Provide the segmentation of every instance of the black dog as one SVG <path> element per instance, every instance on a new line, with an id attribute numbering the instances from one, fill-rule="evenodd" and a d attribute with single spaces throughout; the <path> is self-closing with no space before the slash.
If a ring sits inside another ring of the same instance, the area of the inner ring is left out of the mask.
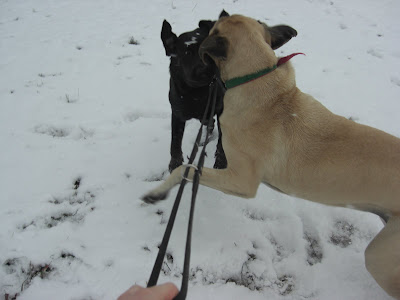
<path id="1" fill-rule="evenodd" d="M 205 112 L 209 91 L 209 84 L 217 71 L 216 65 L 211 64 L 206 66 L 201 60 L 198 53 L 199 47 L 201 43 L 208 35 L 210 30 L 215 22 L 209 21 L 199 21 L 199 27 L 193 31 L 184 33 L 177 37 L 172 31 L 171 25 L 164 19 L 161 33 L 161 37 L 166 51 L 166 55 L 170 57 L 170 82 L 169 99 L 172 111 L 172 136 L 170 152 L 171 156 L 169 167 L 170 172 L 183 163 L 182 146 L 182 140 L 186 121 L 194 118 L 200 120 Z M 227 164 L 221 141 L 222 136 L 219 124 L 219 118 L 223 109 L 223 97 L 225 92 L 222 86 L 217 85 L 218 91 L 216 108 L 217 122 L 219 137 L 216 151 L 214 168 L 223 169 Z"/>

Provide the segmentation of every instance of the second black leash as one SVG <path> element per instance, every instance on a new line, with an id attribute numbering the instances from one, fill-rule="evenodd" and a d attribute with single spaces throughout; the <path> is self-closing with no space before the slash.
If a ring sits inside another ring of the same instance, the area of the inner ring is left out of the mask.
<path id="1" fill-rule="evenodd" d="M 217 79 L 215 76 L 209 87 L 209 96 L 205 112 L 202 119 L 202 124 L 199 130 L 188 164 L 189 165 L 185 170 L 171 213 L 155 263 L 149 279 L 147 287 L 153 286 L 157 284 L 158 279 L 162 266 L 169 240 L 173 227 L 175 219 L 186 182 L 189 174 L 190 168 L 196 156 L 202 134 L 203 126 L 207 118 L 207 114 L 210 109 L 205 142 L 196 167 L 194 173 L 193 178 L 192 195 L 190 213 L 188 224 L 187 236 L 181 288 L 179 294 L 173 299 L 178 300 L 184 300 L 187 294 L 189 277 L 190 266 L 191 240 L 194 214 L 195 204 L 201 173 L 203 167 L 206 154 L 205 150 L 209 139 L 209 128 L 211 128 L 215 111 L 217 92 Z M 212 99 L 211 109 L 209 107 Z"/>

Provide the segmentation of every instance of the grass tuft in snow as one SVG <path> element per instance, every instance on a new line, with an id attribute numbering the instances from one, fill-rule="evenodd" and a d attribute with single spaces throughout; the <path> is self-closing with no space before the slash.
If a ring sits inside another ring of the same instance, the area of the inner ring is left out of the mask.
<path id="1" fill-rule="evenodd" d="M 150 248 L 147 246 L 143 246 L 142 249 L 147 252 L 151 252 Z"/>
<path id="2" fill-rule="evenodd" d="M 2 264 L 5 269 L 7 274 L 12 274 L 16 276 L 22 283 L 20 289 L 21 292 L 28 288 L 34 278 L 39 277 L 43 279 L 47 278 L 51 272 L 52 272 L 56 269 L 50 263 L 38 264 L 34 264 L 25 257 L 17 258 L 8 259 Z M 5 296 L 6 299 L 17 299 L 18 294 L 11 295 L 6 293 Z"/>
<path id="3" fill-rule="evenodd" d="M 70 94 L 65 94 L 65 99 L 67 103 L 76 103 L 79 99 L 79 90 L 78 88 L 77 96 L 74 97 L 69 95 Z"/>
<path id="4" fill-rule="evenodd" d="M 58 258 L 59 261 L 63 261 L 61 262 L 68 264 L 66 265 L 70 265 L 75 262 L 76 262 L 80 264 L 83 263 L 83 260 L 77 257 L 77 256 L 70 252 L 66 251 L 62 251 Z"/>
<path id="5" fill-rule="evenodd" d="M 79 177 L 75 180 L 73 188 L 74 190 L 78 190 L 78 189 L 80 186 L 82 178 L 80 177 Z"/>
<path id="6" fill-rule="evenodd" d="M 49 73 L 45 74 L 43 73 L 39 73 L 38 76 L 42 78 L 51 77 L 57 77 L 62 75 L 61 71 L 60 73 Z"/>
<path id="7" fill-rule="evenodd" d="M 140 43 L 132 36 L 129 41 L 129 44 L 132 45 L 139 45 Z"/>

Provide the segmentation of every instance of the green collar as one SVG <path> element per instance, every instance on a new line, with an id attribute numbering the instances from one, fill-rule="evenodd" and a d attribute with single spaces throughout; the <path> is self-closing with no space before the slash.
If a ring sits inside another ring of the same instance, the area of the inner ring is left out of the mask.
<path id="1" fill-rule="evenodd" d="M 233 88 L 235 87 L 254 80 L 267 74 L 275 70 L 278 66 L 276 65 L 273 66 L 259 71 L 254 73 L 239 77 L 234 78 L 229 80 L 225 82 L 225 85 L 227 89 Z"/>
<path id="2" fill-rule="evenodd" d="M 259 78 L 270 73 L 275 70 L 279 66 L 284 63 L 288 61 L 293 57 L 299 54 L 303 54 L 304 55 L 303 53 L 295 53 L 288 56 L 280 58 L 277 63 L 277 64 L 273 66 L 259 71 L 254 73 L 245 75 L 240 77 L 236 77 L 226 81 L 225 84 L 226 89 L 230 89 L 235 87 L 249 82 Z"/>

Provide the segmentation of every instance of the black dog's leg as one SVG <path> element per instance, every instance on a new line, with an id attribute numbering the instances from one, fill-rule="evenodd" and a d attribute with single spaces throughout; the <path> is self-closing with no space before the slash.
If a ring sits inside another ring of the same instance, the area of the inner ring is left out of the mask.
<path id="1" fill-rule="evenodd" d="M 209 135 L 212 136 L 214 129 L 214 125 L 215 123 L 213 118 L 213 121 L 209 129 L 208 130 Z M 206 122 L 207 125 L 208 121 L 208 119 Z"/>
<path id="2" fill-rule="evenodd" d="M 217 124 L 219 136 L 215 154 L 215 160 L 214 169 L 223 169 L 227 168 L 227 161 L 222 145 L 222 132 L 220 126 L 219 119 L 219 115 L 217 115 Z"/>
<path id="3" fill-rule="evenodd" d="M 210 127 L 209 129 L 208 127 L 208 131 L 207 128 L 207 126 L 209 122 L 209 120 L 205 120 L 204 127 L 205 127 L 208 132 L 209 136 L 209 140 L 212 139 L 213 135 L 214 127 L 214 119 L 211 121 L 213 121 Z M 205 146 L 204 145 L 206 141 L 205 140 L 201 140 L 199 145 L 201 146 Z"/>
<path id="4" fill-rule="evenodd" d="M 186 122 L 180 119 L 172 113 L 172 118 L 171 125 L 172 133 L 171 146 L 170 150 L 171 158 L 169 165 L 169 171 L 172 172 L 172 171 L 183 163 L 182 146 L 182 141 Z"/>

